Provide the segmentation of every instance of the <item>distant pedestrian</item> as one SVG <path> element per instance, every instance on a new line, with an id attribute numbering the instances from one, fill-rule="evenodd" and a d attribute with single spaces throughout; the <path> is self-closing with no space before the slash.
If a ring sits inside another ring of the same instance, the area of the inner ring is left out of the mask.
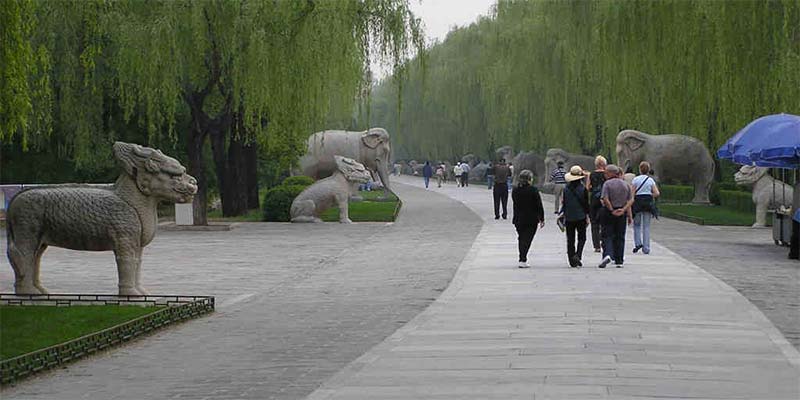
<path id="1" fill-rule="evenodd" d="M 461 180 L 463 173 L 462 164 L 463 163 L 459 162 L 454 166 L 453 171 L 455 177 L 455 181 L 457 185 L 458 186 L 461 182 L 460 186 L 464 187 L 463 186 L 463 182 L 462 184 Z"/>
<path id="2" fill-rule="evenodd" d="M 564 168 L 564 161 L 557 161 L 557 167 L 550 173 L 550 180 L 554 185 L 554 194 L 555 198 L 554 205 L 555 209 L 553 213 L 558 214 L 562 203 L 562 197 L 564 188 L 566 184 L 565 176 L 566 172 Z"/>
<path id="3" fill-rule="evenodd" d="M 433 171 L 429 161 L 426 161 L 423 167 L 423 177 L 426 190 L 428 190 L 429 186 L 430 179 L 433 175 Z"/>
<path id="4" fill-rule="evenodd" d="M 527 257 L 533 239 L 537 230 L 537 223 L 539 228 L 543 228 L 545 223 L 544 214 L 541 197 L 537 188 L 532 185 L 533 173 L 527 169 L 520 172 L 518 179 L 518 185 L 512 190 L 513 210 L 514 213 L 512 221 L 518 233 L 519 261 L 518 268 L 529 268 Z"/>
<path id="5" fill-rule="evenodd" d="M 637 253 L 640 249 L 645 254 L 650 254 L 650 225 L 655 212 L 655 199 L 659 197 L 660 193 L 657 185 L 654 179 L 648 175 L 650 171 L 650 164 L 646 161 L 639 164 L 640 175 L 636 176 L 632 181 L 634 189 L 634 202 L 632 207 L 632 211 L 634 215 L 634 242 L 635 246 L 632 253 Z"/>
<path id="6" fill-rule="evenodd" d="M 567 250 L 568 260 L 570 267 L 581 267 L 583 250 L 586 240 L 586 229 L 589 222 L 589 200 L 588 191 L 586 187 L 586 176 L 581 167 L 576 165 L 571 167 L 569 172 L 564 176 L 567 183 L 563 195 L 563 214 L 565 222 L 567 241 Z M 575 241 L 576 233 L 578 241 L 576 246 Z"/>
<path id="7" fill-rule="evenodd" d="M 633 202 L 632 189 L 622 178 L 622 171 L 616 165 L 607 165 L 606 170 L 606 178 L 601 193 L 601 200 L 605 208 L 601 212 L 601 219 L 603 235 L 603 258 L 598 268 L 604 268 L 613 260 L 618 268 L 622 267 L 624 260 L 624 251 L 626 227 L 626 219 L 628 224 L 632 224 L 631 207 Z"/>
<path id="8" fill-rule="evenodd" d="M 494 165 L 494 175 L 497 181 L 494 186 L 493 192 L 494 212 L 495 218 L 496 220 L 500 218 L 500 208 L 502 205 L 502 218 L 507 220 L 507 205 L 508 197 L 507 178 L 510 174 L 510 169 L 505 163 L 505 159 L 502 159 Z"/>
<path id="9" fill-rule="evenodd" d="M 590 175 L 589 179 L 590 201 L 590 211 L 591 233 L 594 251 L 598 253 L 602 251 L 602 244 L 601 225 L 598 219 L 598 213 L 603 207 L 601 200 L 601 192 L 603 184 L 605 180 L 605 169 L 608 161 L 602 155 L 598 155 L 595 159 L 595 170 Z"/>
<path id="10" fill-rule="evenodd" d="M 471 168 L 468 163 L 463 163 L 462 166 L 462 187 L 464 186 L 468 187 L 469 185 L 469 175 Z"/>
<path id="11" fill-rule="evenodd" d="M 445 174 L 445 168 L 444 164 L 439 164 L 436 169 L 435 174 L 437 180 L 438 188 L 441 188 L 444 180 Z"/>
<path id="12" fill-rule="evenodd" d="M 492 190 L 494 182 L 495 175 L 494 172 L 494 168 L 496 164 L 494 164 L 490 162 L 486 171 L 487 185 L 489 190 Z"/>

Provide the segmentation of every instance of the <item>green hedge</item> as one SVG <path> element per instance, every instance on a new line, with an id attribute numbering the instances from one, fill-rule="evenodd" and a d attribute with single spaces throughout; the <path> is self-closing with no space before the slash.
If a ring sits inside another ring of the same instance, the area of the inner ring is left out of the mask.
<path id="1" fill-rule="evenodd" d="M 299 175 L 297 176 L 291 176 L 284 179 L 281 185 L 287 186 L 300 185 L 304 186 L 308 186 L 314 183 L 314 179 L 307 176 Z"/>
<path id="2" fill-rule="evenodd" d="M 659 189 L 661 194 L 660 201 L 668 203 L 690 203 L 694 196 L 694 188 L 691 186 L 669 185 L 659 185 Z"/>
<path id="3" fill-rule="evenodd" d="M 284 185 L 282 184 L 267 191 L 263 200 L 263 215 L 265 221 L 278 222 L 290 222 L 290 208 L 293 201 L 308 185 Z"/>
<path id="4" fill-rule="evenodd" d="M 722 190 L 720 192 L 720 204 L 725 207 L 744 212 L 755 212 L 755 205 L 752 200 L 752 193 L 740 191 Z"/>

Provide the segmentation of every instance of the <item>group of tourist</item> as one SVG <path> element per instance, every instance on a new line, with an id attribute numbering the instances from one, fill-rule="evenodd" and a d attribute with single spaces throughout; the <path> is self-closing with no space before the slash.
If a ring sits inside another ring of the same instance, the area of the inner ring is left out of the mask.
<path id="1" fill-rule="evenodd" d="M 595 160 L 595 171 L 589 172 L 576 165 L 564 170 L 563 162 L 559 162 L 550 175 L 555 187 L 556 201 L 555 213 L 559 215 L 559 225 L 566 233 L 568 266 L 575 268 L 583 266 L 582 258 L 587 229 L 590 225 L 594 251 L 603 254 L 598 268 L 604 268 L 612 262 L 620 269 L 624 265 L 625 237 L 628 224 L 634 226 L 634 253 L 641 251 L 645 254 L 650 254 L 650 224 L 653 217 L 657 215 L 655 200 L 660 194 L 656 183 L 650 175 L 650 165 L 644 161 L 639 166 L 639 174 L 629 183 L 625 181 L 623 171 L 616 165 L 608 165 L 605 157 L 597 156 Z M 519 268 L 529 268 L 527 258 L 531 243 L 538 227 L 544 227 L 544 209 L 539 191 L 532 183 L 533 172 L 525 170 L 520 173 L 517 184 L 512 193 L 514 212 L 513 222 L 518 233 L 519 251 Z M 495 194 L 495 217 L 498 213 L 498 196 Z"/>

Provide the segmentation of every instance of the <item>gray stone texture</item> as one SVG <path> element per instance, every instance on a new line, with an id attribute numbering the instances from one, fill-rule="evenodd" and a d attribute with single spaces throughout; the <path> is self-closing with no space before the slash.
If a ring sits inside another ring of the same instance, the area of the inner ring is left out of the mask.
<path id="1" fill-rule="evenodd" d="M 514 169 L 513 174 L 513 183 L 517 184 L 517 178 L 522 170 L 530 170 L 535 174 L 534 181 L 535 185 L 541 188 L 549 174 L 545 167 L 545 161 L 543 157 L 533 152 L 521 152 L 516 156 L 514 157 L 512 161 Z"/>
<path id="2" fill-rule="evenodd" d="M 148 245 L 155 236 L 157 220 L 157 206 L 160 201 L 190 203 L 197 191 L 196 180 L 185 172 L 185 168 L 176 160 L 154 149 L 117 141 L 113 146 L 113 151 L 122 171 L 113 187 L 107 188 L 70 184 L 38 187 L 22 191 L 13 198 L 7 212 L 6 230 L 8 259 L 15 273 L 14 291 L 18 294 L 45 294 L 49 291 L 43 286 L 40 276 L 41 257 L 49 245 L 75 250 L 114 251 L 118 273 L 118 294 L 123 295 L 147 295 L 141 281 L 142 248 Z"/>
<path id="3" fill-rule="evenodd" d="M 330 176 L 315 182 L 304 190 L 293 200 L 290 210 L 291 222 L 322 222 L 320 215 L 335 204 L 339 209 L 340 223 L 350 223 L 348 201 L 351 195 L 355 193 L 358 185 L 370 181 L 370 175 L 363 165 L 350 158 L 343 157 L 336 155 L 337 170 Z"/>
<path id="4" fill-rule="evenodd" d="M 152 293 L 216 295 L 217 311 L 209 316 L 169 328 L 129 344 L 39 376 L 0 392 L 1 399 L 301 399 L 326 379 L 400 327 L 430 304 L 447 286 L 482 224 L 471 211 L 446 197 L 401 185 L 395 189 L 404 203 L 399 219 L 393 224 L 377 223 L 337 224 L 241 223 L 229 232 L 161 232 L 144 253 Z M 58 293 L 113 292 L 113 257 L 106 253 L 79 253 L 55 248 L 44 256 L 53 270 L 51 290 Z M 0 261 L 0 291 L 7 292 L 12 288 L 11 268 Z"/>
<path id="5" fill-rule="evenodd" d="M 766 227 L 767 217 L 767 213 L 769 209 L 778 209 L 782 207 L 788 209 L 792 209 L 793 195 L 794 190 L 792 186 L 785 183 L 772 177 L 767 174 L 768 169 L 763 167 L 746 166 L 742 166 L 739 171 L 735 174 L 735 180 L 738 185 L 747 186 L 752 188 L 752 197 L 753 201 L 756 205 L 756 217 L 753 227 Z"/>
<path id="6" fill-rule="evenodd" d="M 616 141 L 617 164 L 625 171 L 628 167 L 632 168 L 634 173 L 638 173 L 638 165 L 643 161 L 650 162 L 652 174 L 657 182 L 662 183 L 677 181 L 693 185 L 695 189 L 694 203 L 709 203 L 709 197 L 710 186 L 714 176 L 714 163 L 708 150 L 702 142 L 694 138 L 683 135 L 651 135 L 633 130 L 624 130 L 618 133 Z"/>

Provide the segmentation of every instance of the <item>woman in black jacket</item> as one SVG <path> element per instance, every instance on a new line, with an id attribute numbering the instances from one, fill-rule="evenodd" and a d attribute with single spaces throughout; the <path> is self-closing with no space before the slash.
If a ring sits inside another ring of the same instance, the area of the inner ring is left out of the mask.
<path id="1" fill-rule="evenodd" d="M 519 251 L 519 268 L 528 268 L 527 255 L 536 232 L 538 227 L 544 227 L 544 211 L 540 194 L 537 188 L 531 184 L 533 173 L 529 170 L 524 170 L 520 172 L 518 179 L 519 183 L 512 191 L 513 211 L 514 212 L 512 221 L 515 226 L 518 233 Z"/>
<path id="2" fill-rule="evenodd" d="M 563 201 L 562 209 L 566 227 L 567 243 L 567 254 L 570 267 L 582 267 L 582 254 L 586 239 L 586 232 L 589 221 L 589 204 L 588 191 L 586 188 L 585 174 L 581 167 L 576 165 L 570 168 L 570 172 L 564 176 L 567 183 L 562 197 Z M 578 238 L 577 249 L 575 245 L 575 240 L 576 232 Z"/>

